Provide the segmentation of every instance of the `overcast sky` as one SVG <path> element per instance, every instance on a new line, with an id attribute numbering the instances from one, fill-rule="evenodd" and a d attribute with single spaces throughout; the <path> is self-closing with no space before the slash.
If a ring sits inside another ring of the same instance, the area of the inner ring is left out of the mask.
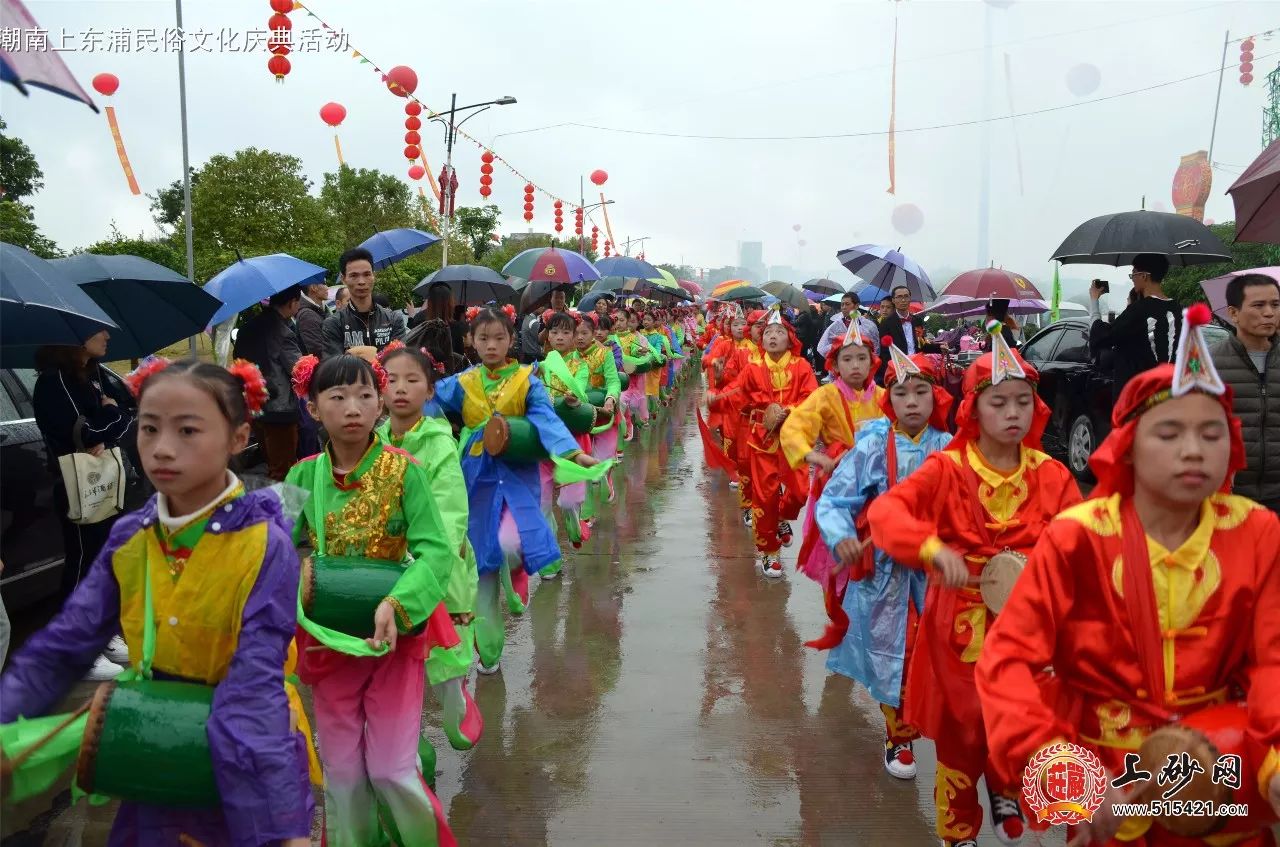
<path id="1" fill-rule="evenodd" d="M 1171 181 L 1181 156 L 1208 147 L 1225 30 L 1237 37 L 1280 26 L 1280 4 L 1272 2 L 1005 2 L 674 0 L 587 3 L 568 0 L 313 1 L 312 8 L 383 68 L 407 63 L 419 74 L 418 97 L 439 110 L 457 90 L 460 105 L 511 94 L 520 103 L 483 113 L 465 127 L 542 186 L 567 199 L 577 196 L 579 175 L 604 168 L 615 236 L 649 236 L 648 259 L 712 267 L 736 263 L 739 241 L 763 240 L 766 264 L 797 265 L 852 280 L 833 260 L 836 250 L 866 241 L 899 245 L 929 270 L 962 270 L 991 260 L 1048 287 L 1049 256 L 1075 225 L 1095 215 L 1140 207 L 1172 210 Z M 332 132 L 317 117 L 320 106 L 333 99 L 349 110 L 340 132 L 347 163 L 405 175 L 402 99 L 390 95 L 373 71 L 342 52 L 294 54 L 292 74 L 279 86 L 266 70 L 267 53 L 218 52 L 219 35 L 263 29 L 270 14 L 268 0 L 186 0 L 185 29 L 209 32 L 212 51 L 189 54 L 187 67 L 192 162 L 251 145 L 298 155 L 313 181 L 336 165 Z M 126 233 L 154 232 L 146 198 L 129 194 L 103 117 L 76 103 L 37 90 L 26 100 L 7 85 L 0 92 L 0 112 L 42 161 L 47 185 L 34 201 L 39 225 L 66 250 L 100 239 L 113 221 Z M 62 54 L 87 90 L 93 74 L 110 70 L 122 79 L 114 103 L 128 151 L 144 194 L 181 175 L 176 55 L 160 52 Z M 1238 44 L 1229 46 L 1215 151 L 1216 172 L 1207 218 L 1233 217 L 1225 189 L 1260 150 L 1266 72 L 1276 66 L 1280 38 L 1258 39 L 1254 85 L 1237 82 Z M 172 2 L 26 0 L 39 25 L 79 46 L 87 31 L 174 27 Z M 989 123 L 991 168 L 990 255 L 980 256 L 977 239 L 983 126 L 909 130 L 1075 104 L 1073 108 Z M 886 194 L 890 72 L 895 8 L 898 16 L 897 195 Z M 522 181 L 500 169 L 493 198 L 504 210 L 503 232 L 521 228 Z M 478 203 L 479 149 L 467 142 L 455 151 L 462 205 Z M 901 203 L 921 209 L 924 225 L 912 235 L 896 231 L 891 216 Z M 652 136 L 569 127 L 527 131 L 570 122 L 634 131 L 735 137 L 727 140 Z M 1097 68 L 1097 88 L 1082 96 L 1068 88 L 1069 73 L 1082 64 Z M 443 163 L 442 132 L 423 129 L 433 171 Z M 551 230 L 551 200 L 538 194 L 534 229 Z M 851 134 L 871 135 L 829 139 L 739 140 L 743 137 Z M 1100 102 L 1087 102 L 1196 75 L 1194 79 Z M 319 25 L 300 11 L 293 14 L 295 35 Z M 1072 276 L 1122 276 L 1113 270 L 1068 268 Z M 982 94 L 990 58 L 989 106 Z"/>

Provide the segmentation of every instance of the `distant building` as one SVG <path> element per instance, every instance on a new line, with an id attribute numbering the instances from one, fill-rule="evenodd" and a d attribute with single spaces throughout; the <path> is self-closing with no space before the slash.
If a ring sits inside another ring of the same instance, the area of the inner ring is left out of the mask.
<path id="1" fill-rule="evenodd" d="M 768 279 L 771 281 L 775 280 L 799 284 L 812 277 L 807 276 L 804 272 L 792 266 L 786 265 L 775 265 L 768 268 Z"/>

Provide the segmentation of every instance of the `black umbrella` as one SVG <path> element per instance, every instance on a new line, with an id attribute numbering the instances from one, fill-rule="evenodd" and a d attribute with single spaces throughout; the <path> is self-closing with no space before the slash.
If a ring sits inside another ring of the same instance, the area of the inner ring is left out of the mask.
<path id="1" fill-rule="evenodd" d="M 1117 266 L 1131 265 L 1136 256 L 1142 254 L 1157 254 L 1166 256 L 1171 266 L 1176 267 L 1231 261 L 1232 257 L 1228 249 L 1208 227 L 1193 218 L 1183 215 L 1140 210 L 1100 216 L 1078 226 L 1050 258 L 1066 264 L 1101 264 Z"/>
<path id="2" fill-rule="evenodd" d="M 89 295 L 116 323 L 121 331 L 112 333 L 108 354 L 114 359 L 140 358 L 156 352 L 180 340 L 201 333 L 222 305 L 220 300 L 177 272 L 144 258 L 130 255 L 100 255 L 84 253 L 50 262 Z"/>
<path id="3" fill-rule="evenodd" d="M 4 367 L 31 367 L 35 350 L 43 344 L 77 346 L 91 336 L 103 330 L 115 330 L 116 326 L 103 309 L 61 271 L 45 260 L 15 245 L 0 242 L 0 339 Z"/>
<path id="4" fill-rule="evenodd" d="M 584 312 L 592 311 L 599 300 L 603 299 L 611 301 L 616 301 L 616 297 L 612 291 L 604 290 L 594 290 L 594 289 L 583 297 L 578 306 L 579 311 Z"/>
<path id="5" fill-rule="evenodd" d="M 424 300 L 431 289 L 437 285 L 445 285 L 449 287 L 457 304 L 464 305 L 479 305 L 495 301 L 502 301 L 512 297 L 516 290 L 512 284 L 491 268 L 475 265 L 450 265 L 442 268 L 424 278 L 412 291 Z"/>
<path id="6" fill-rule="evenodd" d="M 742 302 L 756 300 L 761 300 L 769 294 L 759 288 L 749 285 L 743 285 L 728 291 L 717 299 L 727 302 Z"/>

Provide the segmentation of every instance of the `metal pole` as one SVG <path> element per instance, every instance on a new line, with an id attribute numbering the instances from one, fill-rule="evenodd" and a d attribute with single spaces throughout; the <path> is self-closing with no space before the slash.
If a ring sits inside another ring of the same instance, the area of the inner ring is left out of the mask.
<path id="1" fill-rule="evenodd" d="M 1229 29 L 1224 36 L 1224 43 L 1217 90 L 1211 133 L 1211 137 L 1208 150 L 1208 158 L 1211 169 L 1213 162 L 1213 152 L 1216 135 L 1216 126 L 1218 118 L 1224 72 L 1225 72 L 1225 59 L 1227 52 L 1229 40 Z"/>
<path id="2" fill-rule="evenodd" d="M 178 54 L 178 68 L 180 95 L 180 113 L 183 171 L 183 189 L 187 278 L 194 282 L 193 221 L 192 212 L 191 186 L 185 75 L 185 49 L 179 49 Z M 176 25 L 179 32 L 183 31 L 182 0 L 175 0 L 176 8 Z M 197 357 L 197 336 L 193 335 L 189 339 L 189 353 L 192 358 Z"/>
<path id="3" fill-rule="evenodd" d="M 981 131 L 980 162 L 979 207 L 977 218 L 978 230 L 977 267 L 987 264 L 989 256 L 990 193 L 991 185 L 991 89 L 992 85 L 991 54 L 993 39 L 993 10 L 991 4 L 986 4 L 984 12 L 984 61 L 983 122 Z"/>
<path id="4" fill-rule="evenodd" d="M 452 96 L 446 135 L 447 151 L 444 183 L 441 187 L 444 204 L 444 212 L 442 223 L 442 235 L 443 239 L 442 256 L 442 267 L 448 265 L 449 236 L 451 222 L 453 201 L 452 192 L 452 174 L 451 157 L 453 144 L 454 120 L 456 105 L 456 91 Z"/>

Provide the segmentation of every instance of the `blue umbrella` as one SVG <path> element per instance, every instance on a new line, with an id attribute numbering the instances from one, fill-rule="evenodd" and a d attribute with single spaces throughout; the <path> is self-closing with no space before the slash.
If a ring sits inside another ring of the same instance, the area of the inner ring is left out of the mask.
<path id="1" fill-rule="evenodd" d="M 274 294 L 296 285 L 306 285 L 325 281 L 326 269 L 283 253 L 246 259 L 241 259 L 221 272 L 206 284 L 204 289 L 222 301 L 223 305 L 210 320 L 209 324 L 218 324 Z"/>
<path id="2" fill-rule="evenodd" d="M 401 228 L 379 232 L 358 245 L 372 253 L 374 269 L 382 269 L 409 256 L 422 252 L 442 239 L 437 236 L 421 230 L 406 228 Z"/>
<path id="3" fill-rule="evenodd" d="M 913 301 L 928 302 L 936 298 L 936 294 L 925 271 L 916 262 L 895 249 L 881 245 L 863 244 L 837 252 L 837 258 L 843 266 L 862 279 L 864 283 L 854 289 L 863 302 L 875 302 L 891 294 L 893 288 L 904 285 L 908 287 Z"/>
<path id="4" fill-rule="evenodd" d="M 112 332 L 109 350 L 112 359 L 142 358 L 182 339 L 201 332 L 222 304 L 218 299 L 181 275 L 163 266 L 140 257 L 128 255 L 98 255 L 85 253 L 50 262 L 92 298 L 112 319 L 120 330 Z"/>
<path id="5" fill-rule="evenodd" d="M 594 290 L 594 289 L 583 297 L 576 307 L 581 312 L 588 312 L 594 310 L 596 303 L 602 299 L 613 301 L 617 299 L 612 291 L 604 290 Z"/>
<path id="6" fill-rule="evenodd" d="M 6 368 L 30 366 L 36 348 L 43 345 L 61 345 L 78 346 L 86 339 L 104 329 L 116 330 L 115 322 L 91 298 L 49 262 L 15 245 L 0 242 L 0 343 Z"/>
<path id="7" fill-rule="evenodd" d="M 642 260 L 626 256 L 614 256 L 598 260 L 594 264 L 602 277 L 611 276 L 628 278 L 655 279 L 661 275 L 658 268 Z"/>

